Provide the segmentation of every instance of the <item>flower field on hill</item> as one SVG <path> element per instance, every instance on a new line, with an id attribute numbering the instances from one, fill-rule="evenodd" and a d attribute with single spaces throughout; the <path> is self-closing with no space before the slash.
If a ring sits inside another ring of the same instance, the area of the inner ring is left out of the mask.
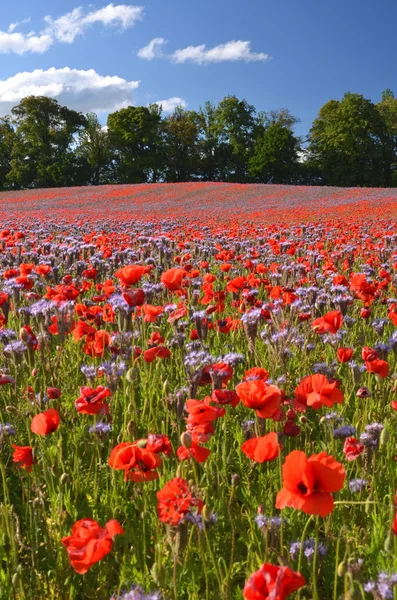
<path id="1" fill-rule="evenodd" d="M 397 190 L 377 190 L 193 183 L 9 192 L 0 195 L 0 599 L 98 600 L 278 600 L 397 599 L 397 229 Z"/>

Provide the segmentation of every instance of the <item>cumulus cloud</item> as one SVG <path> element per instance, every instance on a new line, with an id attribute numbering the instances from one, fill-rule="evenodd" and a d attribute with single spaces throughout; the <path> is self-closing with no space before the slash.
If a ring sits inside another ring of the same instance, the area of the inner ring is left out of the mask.
<path id="1" fill-rule="evenodd" d="M 11 33 L 0 31 L 0 53 L 10 53 L 23 54 L 28 52 L 33 53 L 42 53 L 48 50 L 48 48 L 52 45 L 53 41 L 52 37 L 45 33 L 37 35 L 33 33 L 27 34 L 28 35 L 17 32 Z"/>
<path id="2" fill-rule="evenodd" d="M 187 62 L 193 62 L 197 64 L 205 64 L 222 62 L 227 61 L 243 61 L 248 62 L 257 61 L 266 62 L 271 57 L 263 52 L 257 53 L 251 51 L 251 41 L 245 41 L 237 40 L 218 45 L 211 49 L 207 49 L 206 45 L 192 46 L 176 50 L 172 55 L 173 62 L 181 64 Z"/>
<path id="3" fill-rule="evenodd" d="M 174 111 L 177 106 L 182 106 L 180 107 L 185 108 L 187 107 L 187 103 L 183 98 L 177 97 L 173 97 L 166 100 L 160 100 L 153 103 L 154 104 L 161 105 L 163 112 L 170 113 Z"/>
<path id="4" fill-rule="evenodd" d="M 129 81 L 117 76 L 101 76 L 94 69 L 86 70 L 71 69 L 67 67 L 59 69 L 53 67 L 47 70 L 38 69 L 31 72 L 21 72 L 5 80 L 0 80 L 0 115 L 2 116 L 8 113 L 23 97 L 31 95 L 42 95 L 57 99 L 59 103 L 73 109 L 84 112 L 108 112 L 122 108 L 131 104 L 133 91 L 139 86 L 140 81 Z"/>
<path id="5" fill-rule="evenodd" d="M 162 48 L 168 41 L 161 37 L 158 37 L 151 40 L 148 45 L 142 48 L 138 52 L 138 56 L 143 59 L 150 60 L 163 56 Z"/>
<path id="6" fill-rule="evenodd" d="M 48 50 L 55 42 L 72 43 L 76 37 L 83 34 L 89 27 L 99 23 L 106 27 L 117 27 L 123 29 L 131 27 L 139 20 L 143 18 L 144 6 L 135 6 L 122 4 L 118 6 L 112 3 L 100 9 L 86 12 L 81 7 L 77 8 L 66 14 L 55 19 L 50 16 L 43 17 L 47 26 L 39 33 L 33 31 L 27 34 L 18 33 L 14 30 L 24 23 L 29 22 L 31 18 L 18 22 L 14 22 L 10 24 L 8 32 L 0 31 L 0 53 L 14 53 L 18 54 L 31 53 L 42 53 Z"/>
<path id="7" fill-rule="evenodd" d="M 22 25 L 30 22 L 31 20 L 31 18 L 29 17 L 20 21 L 13 22 L 9 25 L 8 32 L 11 33 L 13 32 Z"/>
<path id="8" fill-rule="evenodd" d="M 66 43 L 72 43 L 78 35 L 83 34 L 87 28 L 96 23 L 100 23 L 107 27 L 120 27 L 124 29 L 131 27 L 139 20 L 143 18 L 144 6 L 120 5 L 115 5 L 112 3 L 100 9 L 85 13 L 81 7 L 73 9 L 72 11 L 55 19 L 48 15 L 44 19 L 47 24 L 46 33 L 50 35 L 58 41 Z"/>

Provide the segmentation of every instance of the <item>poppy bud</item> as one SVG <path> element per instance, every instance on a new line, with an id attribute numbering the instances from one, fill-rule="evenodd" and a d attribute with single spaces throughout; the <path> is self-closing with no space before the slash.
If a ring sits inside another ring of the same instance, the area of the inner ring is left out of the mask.
<path id="1" fill-rule="evenodd" d="M 29 337 L 30 337 L 29 333 L 23 326 L 20 330 L 19 334 L 20 340 L 21 340 L 26 343 L 27 342 L 29 341 Z"/>
<path id="2" fill-rule="evenodd" d="M 139 440 L 136 444 L 137 447 L 141 448 L 145 448 L 147 444 L 147 439 L 143 439 Z"/>
<path id="3" fill-rule="evenodd" d="M 322 417 L 321 417 L 319 422 L 321 423 L 319 424 L 326 424 L 328 423 L 328 419 L 324 416 Z"/>
<path id="4" fill-rule="evenodd" d="M 15 413 L 17 412 L 17 408 L 15 406 L 9 405 L 8 404 L 5 409 L 7 413 Z"/>
<path id="5" fill-rule="evenodd" d="M 287 420 L 284 424 L 283 429 L 283 433 L 288 436 L 291 437 L 296 437 L 298 436 L 300 432 L 300 428 L 295 422 L 291 420 Z"/>
<path id="6" fill-rule="evenodd" d="M 299 418 L 299 422 L 302 424 L 306 424 L 307 422 L 307 417 L 303 415 Z"/>
<path id="7" fill-rule="evenodd" d="M 202 510 L 201 514 L 203 518 L 206 522 L 210 522 L 211 520 L 211 511 L 207 505 L 205 505 Z"/>
<path id="8" fill-rule="evenodd" d="M 291 420 L 295 420 L 297 414 L 295 410 L 290 408 L 286 413 L 287 419 Z"/>
<path id="9" fill-rule="evenodd" d="M 133 367 L 129 369 L 126 374 L 126 378 L 129 383 L 133 383 L 137 377 L 138 372 L 136 368 Z"/>
<path id="10" fill-rule="evenodd" d="M 364 386 L 361 386 L 356 393 L 356 396 L 360 398 L 368 398 L 372 396 L 372 395 L 369 389 Z"/>
<path id="11" fill-rule="evenodd" d="M 35 367 L 32 371 L 31 375 L 33 376 L 31 377 L 36 377 L 38 372 L 38 371 Z"/>
<path id="12" fill-rule="evenodd" d="M 240 480 L 240 476 L 237 474 L 233 474 L 231 478 L 232 484 L 234 486 L 238 484 Z"/>
<path id="13" fill-rule="evenodd" d="M 163 384 L 163 393 L 166 394 L 168 393 L 169 389 L 169 384 L 168 379 L 166 379 Z"/>
<path id="14" fill-rule="evenodd" d="M 337 573 L 339 577 L 344 577 L 346 574 L 348 569 L 346 561 L 341 561 L 343 562 L 339 563 L 337 570 Z"/>
<path id="15" fill-rule="evenodd" d="M 190 449 L 192 446 L 193 441 L 192 438 L 191 434 L 188 432 L 186 431 L 181 434 L 180 439 L 182 446 L 183 446 L 188 449 Z"/>
<path id="16" fill-rule="evenodd" d="M 60 481 L 62 485 L 63 485 L 69 481 L 70 479 L 69 475 L 67 473 L 63 473 L 61 476 Z"/>
<path id="17" fill-rule="evenodd" d="M 389 431 L 385 428 L 381 431 L 379 447 L 381 448 L 387 445 L 390 440 L 390 436 Z"/>
<path id="18" fill-rule="evenodd" d="M 393 547 L 392 535 L 389 534 L 386 539 L 383 547 L 385 552 L 390 553 Z"/>

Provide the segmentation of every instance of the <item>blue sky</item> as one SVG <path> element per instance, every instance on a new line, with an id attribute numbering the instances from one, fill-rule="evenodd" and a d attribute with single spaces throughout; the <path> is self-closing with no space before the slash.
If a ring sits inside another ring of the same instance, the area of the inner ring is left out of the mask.
<path id="1" fill-rule="evenodd" d="M 375 101 L 379 100 L 383 89 L 390 87 L 397 93 L 395 65 L 395 24 L 397 20 L 397 4 L 391 0 L 332 0 L 205 0 L 143 0 L 135 3 L 101 2 L 83 4 L 73 0 L 20 0 L 2 5 L 0 19 L 0 114 L 5 114 L 24 95 L 43 92 L 78 110 L 97 110 L 106 119 L 106 113 L 129 103 L 145 104 L 162 100 L 169 109 L 179 100 L 195 110 L 206 100 L 217 102 L 230 93 L 245 98 L 260 111 L 285 107 L 301 120 L 296 133 L 306 134 L 321 105 L 332 98 L 341 98 L 346 91 L 358 92 Z M 161 39 L 150 46 L 150 41 Z"/>

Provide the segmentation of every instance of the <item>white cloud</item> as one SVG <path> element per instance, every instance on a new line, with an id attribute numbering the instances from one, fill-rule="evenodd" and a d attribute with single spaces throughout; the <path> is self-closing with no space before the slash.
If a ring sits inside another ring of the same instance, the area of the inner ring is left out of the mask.
<path id="1" fill-rule="evenodd" d="M 29 22 L 30 18 L 10 24 L 8 32 L 0 31 L 0 53 L 14 53 L 18 54 L 31 53 L 42 53 L 48 50 L 55 42 L 72 43 L 76 37 L 83 34 L 86 29 L 99 22 L 106 27 L 117 27 L 124 29 L 131 27 L 139 20 L 143 18 L 143 7 L 122 4 L 118 6 L 112 3 L 100 9 L 86 12 L 80 7 L 58 18 L 54 19 L 50 16 L 43 17 L 46 24 L 45 29 L 39 33 L 33 31 L 27 34 L 22 34 L 14 30 L 22 24 Z"/>
<path id="2" fill-rule="evenodd" d="M 72 11 L 58 18 L 54 19 L 50 16 L 46 16 L 44 19 L 47 24 L 46 33 L 50 35 L 60 42 L 68 43 L 72 43 L 77 36 L 83 34 L 87 28 L 96 23 L 101 23 L 106 26 L 119 26 L 123 29 L 134 26 L 135 22 L 142 19 L 144 6 L 120 5 L 115 5 L 112 3 L 102 8 L 85 14 L 81 7 L 73 9 Z"/>
<path id="3" fill-rule="evenodd" d="M 0 115 L 2 116 L 8 113 L 23 97 L 31 95 L 42 95 L 58 99 L 59 103 L 73 109 L 85 112 L 91 111 L 98 112 L 108 112 L 122 108 L 131 104 L 133 91 L 139 86 L 140 81 L 129 81 L 117 76 L 101 76 L 94 70 L 80 70 L 67 68 L 58 69 L 53 67 L 45 71 L 40 69 L 29 72 L 21 72 L 5 80 L 0 80 Z"/>
<path id="4" fill-rule="evenodd" d="M 270 55 L 263 53 L 255 53 L 251 51 L 251 41 L 231 41 L 217 46 L 211 49 L 207 49 L 205 45 L 194 46 L 190 46 L 183 49 L 176 50 L 172 55 L 173 62 L 178 63 L 193 62 L 199 64 L 217 63 L 227 61 L 244 61 L 248 62 L 255 61 L 260 61 L 264 62 L 270 59 Z"/>
<path id="5" fill-rule="evenodd" d="M 52 37 L 45 33 L 37 35 L 30 33 L 26 35 L 17 32 L 11 33 L 0 31 L 0 53 L 10 53 L 23 54 L 27 52 L 34 53 L 42 53 L 48 50 L 48 49 L 53 43 Z"/>
<path id="6" fill-rule="evenodd" d="M 142 48 L 138 52 L 138 56 L 143 59 L 150 60 L 163 56 L 162 47 L 164 45 L 168 42 L 163 37 L 158 37 L 151 40 L 148 45 Z"/>
<path id="7" fill-rule="evenodd" d="M 8 32 L 11 33 L 15 31 L 15 29 L 16 29 L 22 25 L 30 22 L 31 20 L 31 18 L 30 17 L 19 21 L 13 22 L 9 25 Z"/>
<path id="8" fill-rule="evenodd" d="M 166 100 L 160 100 L 153 103 L 154 104 L 161 105 L 162 107 L 163 112 L 170 113 L 174 111 L 177 106 L 182 106 L 180 107 L 185 108 L 187 107 L 187 103 L 183 98 L 177 97 L 173 97 Z"/>

